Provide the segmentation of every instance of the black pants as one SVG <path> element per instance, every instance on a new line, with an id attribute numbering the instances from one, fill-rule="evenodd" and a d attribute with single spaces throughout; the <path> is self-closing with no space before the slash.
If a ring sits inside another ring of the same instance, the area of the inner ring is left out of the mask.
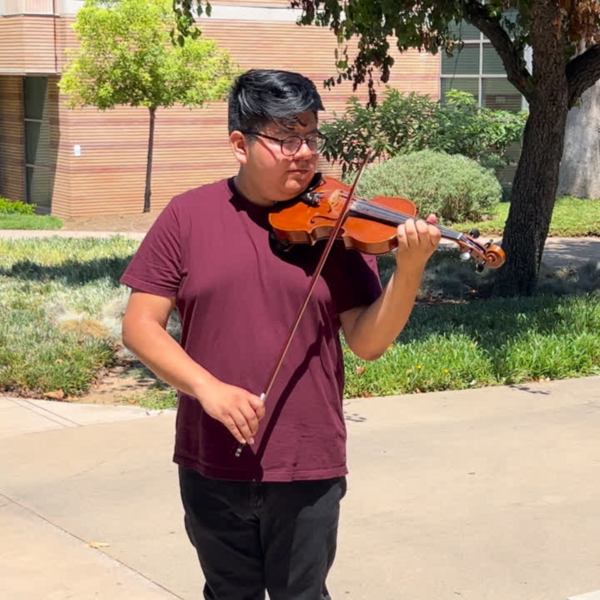
<path id="1" fill-rule="evenodd" d="M 206 478 L 194 471 L 180 468 L 179 473 L 181 495 L 185 512 L 185 525 L 190 540 L 196 549 L 205 578 L 204 596 L 205 600 L 264 600 L 266 589 L 271 600 L 321 600 L 330 599 L 325 583 L 328 572 L 334 561 L 341 499 L 346 493 L 346 477 L 320 481 L 302 481 L 286 483 L 232 482 Z"/>

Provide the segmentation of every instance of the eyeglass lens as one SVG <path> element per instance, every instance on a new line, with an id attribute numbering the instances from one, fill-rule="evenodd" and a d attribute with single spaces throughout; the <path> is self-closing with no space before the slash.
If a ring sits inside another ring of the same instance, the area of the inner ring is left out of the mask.
<path id="1" fill-rule="evenodd" d="M 285 139 L 282 144 L 283 151 L 287 154 L 295 154 L 300 148 L 302 144 L 302 138 L 296 136 L 292 136 Z M 317 136 L 306 139 L 310 152 L 316 153 L 320 151 L 324 144 L 324 140 Z"/>

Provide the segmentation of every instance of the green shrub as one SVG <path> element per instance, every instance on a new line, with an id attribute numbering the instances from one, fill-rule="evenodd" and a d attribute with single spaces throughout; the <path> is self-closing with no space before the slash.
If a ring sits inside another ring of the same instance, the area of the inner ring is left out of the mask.
<path id="1" fill-rule="evenodd" d="M 413 93 L 406 95 L 396 90 L 388 88 L 381 103 L 376 108 L 368 108 L 361 105 L 357 98 L 349 98 L 344 115 L 322 124 L 321 129 L 329 139 L 323 156 L 330 161 L 339 161 L 344 174 L 357 170 L 367 150 L 371 151 L 373 160 L 412 153 L 427 149 L 466 156 L 479 162 L 482 166 L 499 171 L 513 160 L 509 155 L 509 146 L 521 140 L 527 114 L 524 110 L 517 113 L 480 107 L 471 94 L 455 90 L 446 92 L 444 101 L 439 101 Z"/>
<path id="2" fill-rule="evenodd" d="M 483 168 L 475 161 L 463 156 L 425 150 L 407 155 L 398 156 L 387 161 L 371 165 L 365 169 L 357 190 L 359 195 L 366 198 L 371 198 L 378 195 L 389 196 L 398 196 L 410 199 L 416 205 L 418 215 L 424 217 L 431 213 L 435 213 L 447 222 L 470 221 L 480 221 L 492 215 L 502 196 L 502 187 L 492 172 Z"/>
<path id="3" fill-rule="evenodd" d="M 26 204 L 20 201 L 13 201 L 0 197 L 0 213 L 7 214 L 16 214 L 14 213 L 30 215 L 35 214 L 34 205 L 30 204 Z"/>

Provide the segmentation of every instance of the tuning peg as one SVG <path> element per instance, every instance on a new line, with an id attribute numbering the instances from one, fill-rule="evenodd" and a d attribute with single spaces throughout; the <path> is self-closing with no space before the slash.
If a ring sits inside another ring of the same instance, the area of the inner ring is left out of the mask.
<path id="1" fill-rule="evenodd" d="M 480 237 L 480 231 L 477 229 L 473 229 L 469 231 L 468 235 L 473 238 L 476 239 L 479 237 Z"/>
<path id="2" fill-rule="evenodd" d="M 478 263 L 475 268 L 476 272 L 480 274 L 481 273 L 484 271 L 485 263 Z"/>
<path id="3" fill-rule="evenodd" d="M 466 251 L 459 254 L 459 256 L 460 260 L 465 262 L 470 260 L 471 256 L 470 252 Z"/>

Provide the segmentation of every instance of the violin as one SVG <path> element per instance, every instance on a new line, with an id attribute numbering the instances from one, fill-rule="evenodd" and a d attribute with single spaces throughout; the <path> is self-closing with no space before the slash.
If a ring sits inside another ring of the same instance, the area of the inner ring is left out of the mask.
<path id="1" fill-rule="evenodd" d="M 285 249 L 294 244 L 308 243 L 313 244 L 330 236 L 343 211 L 351 187 L 335 179 L 317 173 L 308 187 L 302 194 L 291 201 L 282 203 L 274 208 L 268 218 L 275 236 Z M 416 216 L 417 210 L 413 202 L 405 198 L 378 196 L 367 200 L 354 195 L 349 201 L 347 212 L 335 239 L 342 240 L 347 248 L 353 248 L 365 254 L 380 255 L 392 252 L 397 246 L 397 226 Z M 497 269 L 505 263 L 505 253 L 499 245 L 489 242 L 481 244 L 474 240 L 480 235 L 475 229 L 469 235 L 457 232 L 442 226 L 432 225 L 440 230 L 443 238 L 456 243 L 459 247 L 461 260 L 473 259 L 476 263 L 476 270 L 480 272 L 485 268 Z"/>

